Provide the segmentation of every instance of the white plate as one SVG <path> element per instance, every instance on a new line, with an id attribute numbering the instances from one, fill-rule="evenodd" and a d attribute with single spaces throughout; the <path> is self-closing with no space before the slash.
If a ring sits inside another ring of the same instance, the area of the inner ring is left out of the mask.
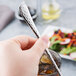
<path id="1" fill-rule="evenodd" d="M 52 36 L 55 30 L 62 29 L 60 30 L 66 33 L 70 33 L 74 31 L 73 30 L 64 28 L 62 27 L 58 27 L 50 25 L 50 26 L 47 27 L 43 33 L 43 35 L 46 34 L 50 37 Z M 74 61 L 70 56 L 66 55 L 58 54 L 63 58 L 68 59 Z"/>

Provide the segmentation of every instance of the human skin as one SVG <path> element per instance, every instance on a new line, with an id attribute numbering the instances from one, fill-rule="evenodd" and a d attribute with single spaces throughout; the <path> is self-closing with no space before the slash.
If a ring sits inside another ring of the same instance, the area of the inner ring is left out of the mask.
<path id="1" fill-rule="evenodd" d="M 2 41 L 0 41 L 0 76 L 37 76 L 38 72 L 38 69 L 39 61 L 45 49 L 46 48 L 48 47 L 48 43 L 49 39 L 48 36 L 45 35 L 40 38 L 38 39 L 32 37 L 26 36 L 19 36 L 12 38 L 8 40 Z"/>

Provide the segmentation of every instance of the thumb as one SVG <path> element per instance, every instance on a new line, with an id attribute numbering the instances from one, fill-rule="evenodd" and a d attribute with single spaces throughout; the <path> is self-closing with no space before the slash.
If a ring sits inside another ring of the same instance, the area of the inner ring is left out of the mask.
<path id="1" fill-rule="evenodd" d="M 48 48 L 49 37 L 46 35 L 43 36 L 37 40 L 33 47 L 31 48 L 32 52 L 34 54 L 35 58 L 36 56 L 40 58 L 38 59 L 40 59 L 45 49 Z"/>

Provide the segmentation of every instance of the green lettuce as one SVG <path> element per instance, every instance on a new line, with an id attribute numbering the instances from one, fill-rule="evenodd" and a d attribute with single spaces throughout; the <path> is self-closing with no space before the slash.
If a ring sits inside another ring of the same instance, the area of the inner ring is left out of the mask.
<path id="1" fill-rule="evenodd" d="M 76 47 L 68 47 L 70 48 L 65 48 L 59 52 L 62 54 L 69 54 L 73 52 L 76 52 Z"/>

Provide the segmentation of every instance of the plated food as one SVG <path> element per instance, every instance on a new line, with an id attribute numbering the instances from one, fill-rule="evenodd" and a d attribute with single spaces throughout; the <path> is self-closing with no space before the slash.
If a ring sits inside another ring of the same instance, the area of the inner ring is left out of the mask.
<path id="1" fill-rule="evenodd" d="M 54 66 L 52 62 L 46 53 L 46 51 L 42 56 L 40 60 L 39 69 L 39 71 L 38 76 L 59 76 L 59 75 Z M 60 68 L 61 64 L 61 58 L 56 52 L 52 51 L 49 50 L 53 57 L 58 67 Z"/>
<path id="2" fill-rule="evenodd" d="M 60 56 L 62 57 L 63 58 L 68 59 L 74 61 L 75 61 L 76 57 L 76 31 L 75 31 L 68 29 L 60 27 L 50 26 L 48 26 L 45 30 L 43 34 L 43 35 L 46 34 L 51 38 L 49 39 L 50 43 L 49 50 L 57 64 L 60 69 L 61 64 L 61 60 Z M 54 67 L 51 61 L 48 56 L 44 53 L 42 57 L 41 58 L 39 66 L 39 71 L 38 76 L 59 76 Z M 56 53 L 59 53 L 61 55 L 59 56 L 58 54 Z M 50 51 L 51 50 L 53 51 Z"/>
<path id="3" fill-rule="evenodd" d="M 74 59 L 76 59 L 76 56 L 75 57 L 74 54 L 75 52 L 75 56 L 76 54 L 76 31 L 74 31 L 71 33 L 62 32 L 59 28 L 58 30 L 55 30 L 53 35 L 54 36 L 50 37 L 50 40 L 51 44 L 49 48 L 64 55 L 68 55 Z M 73 56 L 72 54 L 73 52 Z"/>
<path id="4" fill-rule="evenodd" d="M 46 35 L 50 36 L 50 44 L 49 49 L 53 50 L 59 53 L 62 58 L 69 59 L 75 61 L 76 59 L 76 31 L 75 31 L 68 29 L 60 27 L 51 26 L 47 26 L 49 27 L 44 31 L 44 34 L 48 34 Z"/>

